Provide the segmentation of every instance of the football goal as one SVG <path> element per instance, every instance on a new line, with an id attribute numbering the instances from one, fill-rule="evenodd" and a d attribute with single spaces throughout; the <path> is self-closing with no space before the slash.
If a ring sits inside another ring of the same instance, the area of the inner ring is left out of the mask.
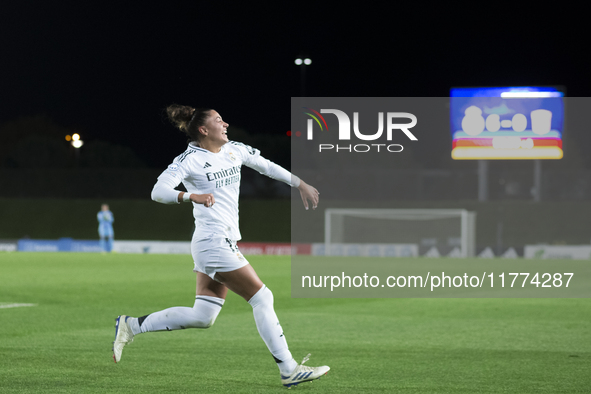
<path id="1" fill-rule="evenodd" d="M 350 245 L 357 245 L 361 247 L 365 245 L 412 245 L 424 255 L 427 250 L 431 253 L 461 257 L 471 257 L 475 255 L 475 227 L 476 213 L 461 209 L 325 209 L 325 255 L 336 255 L 337 246 Z"/>

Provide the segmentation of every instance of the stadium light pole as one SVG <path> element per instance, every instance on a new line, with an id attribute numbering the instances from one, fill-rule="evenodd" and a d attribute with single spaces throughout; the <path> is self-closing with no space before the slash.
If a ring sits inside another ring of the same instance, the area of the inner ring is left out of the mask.
<path id="1" fill-rule="evenodd" d="M 78 166 L 79 162 L 79 149 L 84 143 L 78 133 L 76 133 L 71 136 L 71 144 L 75 149 L 76 166 Z M 66 139 L 68 140 L 67 136 Z"/>
<path id="2" fill-rule="evenodd" d="M 306 71 L 307 66 L 311 65 L 312 61 L 310 58 L 296 58 L 295 60 L 295 64 L 300 67 L 300 97 L 305 97 Z"/>

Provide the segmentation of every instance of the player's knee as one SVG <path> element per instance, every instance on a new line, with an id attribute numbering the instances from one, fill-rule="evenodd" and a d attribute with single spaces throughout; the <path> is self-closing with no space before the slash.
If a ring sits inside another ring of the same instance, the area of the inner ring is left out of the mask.
<path id="1" fill-rule="evenodd" d="M 193 309 L 193 319 L 191 327 L 204 329 L 209 328 L 214 324 L 221 310 L 224 300 L 218 298 L 201 296 L 196 299 Z"/>
<path id="2" fill-rule="evenodd" d="M 200 328 L 202 328 L 206 329 L 212 327 L 215 322 L 217 318 L 218 314 L 216 312 L 216 314 L 209 316 L 209 320 L 203 322 L 203 326 Z"/>
<path id="3" fill-rule="evenodd" d="M 205 310 L 194 309 L 192 314 L 188 328 L 198 328 L 205 329 L 209 328 L 214 324 L 219 313 L 219 310 L 217 311 L 209 309 Z"/>
<path id="4" fill-rule="evenodd" d="M 209 321 L 203 320 L 195 320 L 194 327 L 197 328 L 205 329 L 210 328 L 213 324 L 215 320 L 215 318 Z"/>
<path id="5" fill-rule="evenodd" d="M 274 299 L 273 294 L 270 289 L 269 290 L 265 285 L 248 301 L 250 305 L 254 308 L 258 306 L 273 306 Z"/>

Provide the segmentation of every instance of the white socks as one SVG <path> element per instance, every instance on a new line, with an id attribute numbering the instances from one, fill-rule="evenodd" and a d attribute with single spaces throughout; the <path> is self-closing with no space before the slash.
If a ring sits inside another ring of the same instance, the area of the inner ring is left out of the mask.
<path id="1" fill-rule="evenodd" d="M 168 331 L 189 328 L 208 328 L 213 325 L 225 301 L 221 298 L 198 295 L 193 308 L 185 307 L 173 307 L 141 317 L 129 319 L 129 324 L 134 335 L 147 332 L 160 331 Z M 263 340 L 272 354 L 282 375 L 290 375 L 297 366 L 290 352 L 280 324 L 273 307 L 273 293 L 264 285 L 248 302 L 251 306 L 258 331 Z"/>
<path id="2" fill-rule="evenodd" d="M 272 292 L 264 285 L 248 302 L 253 308 L 253 313 L 258 331 L 276 361 L 281 373 L 285 375 L 290 375 L 297 365 L 290 352 L 281 327 L 273 307 L 274 298 Z"/>
<path id="3" fill-rule="evenodd" d="M 193 308 L 185 307 L 173 307 L 138 318 L 130 319 L 130 326 L 134 335 L 147 332 L 169 330 L 167 331 L 189 328 L 208 328 L 213 325 L 225 301 L 226 300 L 220 298 L 200 295 L 196 297 L 195 303 Z"/>

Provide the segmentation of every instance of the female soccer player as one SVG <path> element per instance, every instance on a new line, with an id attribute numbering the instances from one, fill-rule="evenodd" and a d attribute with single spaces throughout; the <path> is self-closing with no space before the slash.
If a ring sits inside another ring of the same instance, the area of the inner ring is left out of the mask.
<path id="1" fill-rule="evenodd" d="M 196 109 L 186 106 L 172 105 L 167 108 L 168 119 L 190 137 L 187 150 L 176 158 L 160 176 L 152 191 L 152 200 L 167 204 L 192 203 L 196 227 L 191 244 L 191 248 L 196 276 L 196 299 L 193 307 L 174 307 L 137 318 L 122 315 L 117 318 L 116 333 L 113 349 L 115 362 L 120 362 L 123 346 L 133 341 L 134 336 L 145 332 L 194 328 L 208 328 L 213 325 L 225 301 L 228 289 L 243 297 L 252 307 L 257 329 L 279 367 L 282 384 L 288 387 L 319 378 L 329 371 L 329 366 L 308 367 L 297 363 L 291 355 L 273 306 L 273 294 L 263 283 L 235 244 L 241 237 L 238 226 L 238 201 L 242 164 L 250 167 L 265 175 L 298 188 L 305 208 L 316 208 L 319 200 L 318 191 L 283 168 L 262 157 L 258 150 L 238 142 L 229 141 L 227 134 L 228 125 L 215 110 L 207 109 Z M 175 189 L 182 181 L 188 192 L 181 192 Z"/>

